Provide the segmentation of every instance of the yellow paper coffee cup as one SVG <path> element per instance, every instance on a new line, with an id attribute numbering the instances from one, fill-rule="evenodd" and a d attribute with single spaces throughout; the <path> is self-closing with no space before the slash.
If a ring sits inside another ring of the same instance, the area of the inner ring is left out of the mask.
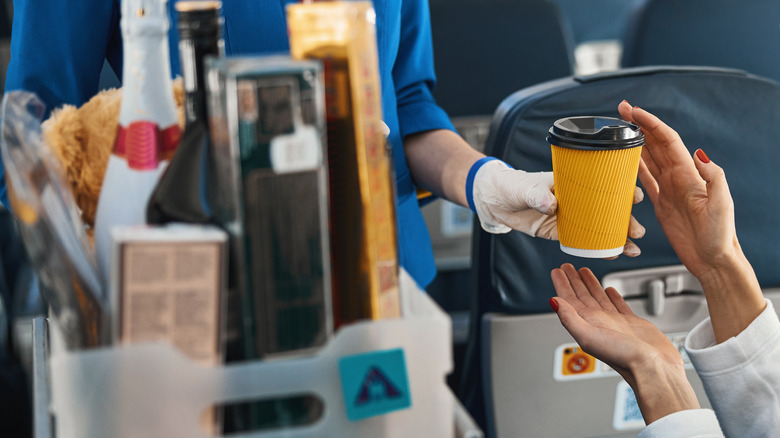
<path id="1" fill-rule="evenodd" d="M 557 220 L 558 234 L 562 252 L 576 256 L 594 258 L 612 257 L 621 254 L 626 242 L 642 146 L 645 137 L 637 125 L 615 118 L 586 116 L 558 119 L 550 129 L 548 139 L 551 145 L 555 192 L 558 203 Z"/>

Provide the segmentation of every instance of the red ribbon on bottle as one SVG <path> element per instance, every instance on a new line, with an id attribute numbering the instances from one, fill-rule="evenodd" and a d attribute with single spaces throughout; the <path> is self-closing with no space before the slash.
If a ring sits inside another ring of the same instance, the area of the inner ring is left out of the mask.
<path id="1" fill-rule="evenodd" d="M 126 159 L 130 168 L 138 170 L 151 170 L 156 169 L 160 162 L 171 158 L 181 138 L 181 134 L 178 123 L 162 130 L 154 122 L 136 121 L 125 127 L 120 125 L 118 131 L 113 153 L 122 158 Z"/>

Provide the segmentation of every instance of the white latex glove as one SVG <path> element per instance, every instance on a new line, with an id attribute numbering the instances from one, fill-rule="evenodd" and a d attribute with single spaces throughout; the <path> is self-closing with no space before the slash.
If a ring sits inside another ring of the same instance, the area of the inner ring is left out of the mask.
<path id="1" fill-rule="evenodd" d="M 555 214 L 557 207 L 557 200 L 552 192 L 554 185 L 552 172 L 531 173 L 513 169 L 500 160 L 494 160 L 484 163 L 474 176 L 473 189 L 473 203 L 482 227 L 485 231 L 496 234 L 507 233 L 513 229 L 532 236 L 550 239 L 557 239 L 557 224 Z"/>
<path id="2" fill-rule="evenodd" d="M 473 183 L 471 187 L 473 207 L 477 214 L 483 230 L 495 234 L 507 233 L 513 229 L 532 236 L 553 240 L 558 240 L 556 211 L 558 202 L 553 193 L 554 183 L 552 172 L 528 172 L 513 169 L 500 160 L 495 159 L 486 162 L 479 168 L 473 178 Z M 628 235 L 632 238 L 641 238 L 646 230 L 631 216 Z M 622 254 L 633 257 L 638 256 L 641 252 L 638 246 L 628 238 Z M 635 188 L 634 203 L 640 202 L 644 196 L 640 188 Z"/>

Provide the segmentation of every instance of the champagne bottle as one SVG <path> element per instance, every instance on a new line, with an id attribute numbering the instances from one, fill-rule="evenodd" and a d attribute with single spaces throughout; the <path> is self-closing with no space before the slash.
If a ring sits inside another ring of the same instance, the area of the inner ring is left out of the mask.
<path id="1" fill-rule="evenodd" d="M 120 22 L 124 44 L 123 79 L 122 102 L 120 107 L 118 132 L 105 174 L 96 212 L 95 235 L 96 251 L 105 286 L 109 286 L 110 270 L 111 229 L 116 226 L 142 224 L 146 222 L 145 213 L 149 198 L 180 138 L 180 131 L 170 78 L 169 55 L 167 33 L 169 25 L 165 0 L 123 0 Z"/>
<path id="2" fill-rule="evenodd" d="M 184 82 L 186 126 L 177 150 L 151 197 L 147 211 L 147 219 L 149 223 L 161 224 L 171 222 L 207 223 L 213 221 L 207 195 L 207 187 L 213 186 L 206 181 L 213 172 L 209 168 L 212 162 L 210 158 L 210 144 L 204 75 L 204 58 L 208 56 L 219 56 L 223 52 L 220 11 L 222 4 L 218 1 L 178 1 L 176 5 L 180 38 L 179 48 Z"/>

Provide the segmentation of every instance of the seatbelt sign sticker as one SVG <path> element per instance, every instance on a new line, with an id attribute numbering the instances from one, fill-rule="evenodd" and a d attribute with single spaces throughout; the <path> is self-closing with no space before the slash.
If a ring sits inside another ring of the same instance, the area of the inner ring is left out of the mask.
<path id="1" fill-rule="evenodd" d="M 351 422 L 408 408 L 412 405 L 404 353 L 402 349 L 375 351 L 344 357 L 339 360 L 339 369 L 347 417 Z"/>

